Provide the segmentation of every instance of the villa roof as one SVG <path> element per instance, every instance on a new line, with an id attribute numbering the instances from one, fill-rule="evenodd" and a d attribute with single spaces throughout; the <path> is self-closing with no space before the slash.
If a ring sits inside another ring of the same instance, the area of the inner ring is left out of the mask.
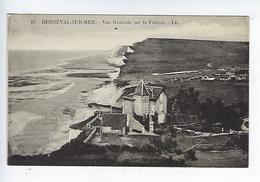
<path id="1" fill-rule="evenodd" d="M 143 80 L 141 80 L 139 84 L 136 88 L 134 94 L 134 95 L 145 96 L 149 96 L 149 92 L 148 92 L 145 84 Z"/>
<path id="2" fill-rule="evenodd" d="M 163 87 L 153 86 L 147 86 L 147 90 L 149 91 L 150 99 L 155 100 L 157 100 L 159 96 L 163 90 Z"/>
<path id="3" fill-rule="evenodd" d="M 135 91 L 137 86 L 131 86 L 133 87 L 128 87 L 124 89 L 123 94 L 122 93 L 121 97 L 132 95 L 133 95 L 133 94 Z"/>
<path id="4" fill-rule="evenodd" d="M 138 95 L 149 96 L 149 99 L 155 101 L 157 100 L 163 90 L 163 87 L 151 85 L 146 84 L 141 82 L 141 83 L 138 84 L 140 85 L 128 87 L 124 89 L 123 93 L 120 97 L 119 99 L 130 100 L 134 100 L 134 95 Z"/>

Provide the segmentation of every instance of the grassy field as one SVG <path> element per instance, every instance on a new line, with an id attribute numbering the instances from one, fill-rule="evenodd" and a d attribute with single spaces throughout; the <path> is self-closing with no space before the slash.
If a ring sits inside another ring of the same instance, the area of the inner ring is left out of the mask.
<path id="1" fill-rule="evenodd" d="M 239 150 L 235 150 L 217 151 L 197 151 L 195 155 L 198 160 L 191 161 L 187 161 L 186 163 L 188 166 L 197 167 L 248 167 L 248 153 L 240 149 Z"/>
<path id="2" fill-rule="evenodd" d="M 126 136 L 121 136 L 104 134 L 101 136 L 97 136 L 90 142 L 97 145 L 111 144 L 109 145 L 121 145 L 119 146 L 127 145 L 132 147 L 136 146 L 138 147 L 149 146 L 153 146 L 153 144 L 151 142 L 151 138 L 155 138 L 158 136 L 144 136 L 140 135 Z"/>

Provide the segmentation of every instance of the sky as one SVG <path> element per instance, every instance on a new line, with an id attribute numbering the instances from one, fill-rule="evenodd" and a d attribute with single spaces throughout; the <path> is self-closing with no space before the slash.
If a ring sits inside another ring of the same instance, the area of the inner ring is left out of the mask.
<path id="1" fill-rule="evenodd" d="M 14 14 L 8 16 L 8 49 L 11 50 L 109 50 L 121 45 L 131 45 L 135 42 L 141 41 L 147 38 L 170 38 L 185 39 L 208 40 L 231 41 L 249 41 L 249 24 L 248 17 L 216 16 L 116 16 L 72 15 L 22 15 Z M 42 20 L 88 20 L 95 21 L 97 24 L 42 24 Z M 113 21 L 124 23 L 131 22 L 131 24 L 123 24 L 113 23 Z M 104 25 L 104 21 L 112 23 Z M 135 25 L 134 22 L 140 22 Z M 35 22 L 33 25 L 31 21 Z M 149 21 L 154 23 L 149 23 Z"/>

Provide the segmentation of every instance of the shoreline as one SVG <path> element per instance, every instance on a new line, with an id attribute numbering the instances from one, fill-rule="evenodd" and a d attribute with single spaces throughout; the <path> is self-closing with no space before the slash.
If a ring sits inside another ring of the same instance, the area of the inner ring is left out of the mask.
<path id="1" fill-rule="evenodd" d="M 82 102 L 82 92 L 90 97 L 99 98 L 107 90 L 114 85 L 114 79 L 118 77 L 120 69 L 117 65 L 113 67 L 109 66 L 103 71 L 111 70 L 107 74 L 107 78 L 94 78 L 66 77 L 65 73 L 58 74 L 60 79 L 66 79 L 71 83 L 64 88 L 62 94 L 59 90 L 55 91 L 55 94 L 51 91 L 46 90 L 51 97 L 41 99 L 25 100 L 19 103 L 15 102 L 12 102 L 13 98 L 9 98 L 8 104 L 9 106 L 9 118 L 14 114 L 18 112 L 27 113 L 34 113 L 40 116 L 42 116 L 32 120 L 26 118 L 22 121 L 24 127 L 20 127 L 19 132 L 21 134 L 11 134 L 14 132 L 8 132 L 9 136 L 8 145 L 9 146 L 11 155 L 20 155 L 25 156 L 30 155 L 50 153 L 57 150 L 69 141 L 72 137 L 69 134 L 69 125 L 82 121 L 82 119 L 86 119 L 94 113 L 94 108 L 86 107 L 86 102 L 90 103 L 93 101 L 88 101 L 85 97 Z M 25 145 L 25 146 L 30 145 L 27 138 L 32 134 L 32 143 L 36 146 L 31 149 L 27 148 L 27 152 L 19 152 L 16 146 Z M 50 123 L 57 123 L 51 128 L 50 132 L 39 129 L 42 128 L 46 128 L 44 123 L 48 121 Z M 67 108 L 73 111 L 73 117 L 68 114 L 58 112 Z M 42 112 L 41 111 L 33 112 L 36 108 L 32 108 L 36 104 L 37 107 L 43 107 L 48 110 Z M 69 64 L 72 62 L 67 60 L 65 63 L 60 64 L 50 67 L 60 69 L 60 65 Z M 55 106 L 56 101 L 58 104 L 61 98 L 66 98 L 67 101 L 63 101 L 61 106 Z M 37 76 L 37 71 L 35 71 L 26 73 L 29 75 Z M 85 87 L 84 81 L 91 85 L 86 90 L 81 88 Z M 40 131 L 38 136 L 32 133 L 35 129 Z M 45 68 L 40 70 L 39 76 L 43 75 L 41 73 L 49 69 Z M 21 88 L 21 90 L 28 90 L 32 86 Z M 39 147 L 34 143 L 38 140 L 44 143 L 39 142 Z M 51 114 L 53 111 L 47 108 L 52 108 L 53 106 L 55 114 Z M 18 124 L 21 120 L 19 114 L 17 118 Z M 69 100 L 69 98 L 73 99 L 72 104 Z M 102 99 L 98 99 L 101 104 Z M 106 102 L 111 103 L 111 100 Z M 47 136 L 46 132 L 50 133 Z M 51 99 L 50 103 L 47 102 Z M 56 92 L 60 92 L 57 95 Z M 25 114 L 26 117 L 29 114 Z M 44 134 L 47 138 L 45 139 Z"/>

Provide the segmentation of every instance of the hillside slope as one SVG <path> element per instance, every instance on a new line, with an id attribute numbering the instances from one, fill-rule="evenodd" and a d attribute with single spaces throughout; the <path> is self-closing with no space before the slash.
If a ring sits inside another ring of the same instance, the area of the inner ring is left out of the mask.
<path id="1" fill-rule="evenodd" d="M 249 67 L 249 42 L 243 42 L 211 41 L 199 40 L 167 39 L 149 38 L 135 44 L 129 47 L 134 51 L 130 53 L 124 53 L 128 60 L 124 60 L 126 64 L 122 65 L 120 74 L 118 80 L 131 80 L 136 82 L 142 77 L 147 81 L 151 82 L 155 81 L 163 84 L 166 88 L 167 95 L 170 97 L 174 96 L 180 87 L 193 87 L 201 92 L 200 96 L 203 100 L 207 98 L 215 99 L 220 98 L 226 103 L 233 103 L 239 101 L 243 101 L 248 102 L 248 80 L 242 83 L 233 81 L 227 82 L 213 81 L 215 82 L 203 82 L 198 80 L 180 81 L 171 81 L 180 77 L 185 78 L 185 74 L 173 75 L 160 75 L 162 76 L 151 75 L 154 73 L 165 73 L 183 71 L 200 71 L 200 76 L 207 75 L 211 76 L 219 70 L 217 69 L 225 69 L 234 72 Z M 197 74 L 190 74 L 189 77 L 195 76 Z"/>
<path id="2" fill-rule="evenodd" d="M 207 63 L 212 63 L 216 68 L 235 66 L 248 67 L 249 59 L 249 46 L 248 42 L 233 42 L 215 41 L 195 40 L 169 39 L 149 38 L 135 44 L 131 47 L 135 52 L 126 55 L 127 59 L 126 64 L 121 67 L 121 76 L 128 73 L 139 73 L 143 72 L 148 73 L 158 72 L 162 73 L 174 71 L 195 70 L 200 70 L 206 68 Z"/>

